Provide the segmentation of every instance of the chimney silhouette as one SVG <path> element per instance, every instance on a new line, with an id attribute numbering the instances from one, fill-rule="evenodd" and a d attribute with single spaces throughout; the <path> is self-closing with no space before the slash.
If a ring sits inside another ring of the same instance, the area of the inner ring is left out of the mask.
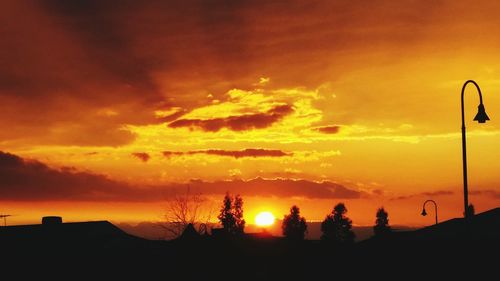
<path id="1" fill-rule="evenodd" d="M 44 216 L 42 219 L 42 225 L 55 225 L 62 224 L 62 217 L 58 216 Z"/>

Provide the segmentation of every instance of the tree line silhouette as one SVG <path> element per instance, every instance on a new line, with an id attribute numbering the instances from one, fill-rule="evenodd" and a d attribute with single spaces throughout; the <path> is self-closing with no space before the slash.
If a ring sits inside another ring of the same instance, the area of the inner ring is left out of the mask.
<path id="1" fill-rule="evenodd" d="M 321 240 L 335 244 L 352 244 L 355 240 L 355 235 L 352 229 L 352 220 L 347 217 L 347 209 L 344 203 L 338 203 L 329 214 L 327 214 L 321 225 Z M 228 191 L 224 197 L 218 218 L 223 230 L 227 234 L 237 236 L 243 234 L 246 223 L 243 217 L 243 199 L 239 194 L 233 197 Z M 282 233 L 285 238 L 294 241 L 304 240 L 307 232 L 308 226 L 305 217 L 300 215 L 300 208 L 294 204 L 290 209 L 289 214 L 284 215 L 281 227 Z M 385 236 L 392 231 L 389 225 L 388 212 L 381 206 L 376 212 L 376 217 L 375 224 L 373 228 L 375 236 L 380 237 Z"/>
<path id="2" fill-rule="evenodd" d="M 165 215 L 166 223 L 160 225 L 169 233 L 174 237 L 179 237 L 188 226 L 193 227 L 198 226 L 196 232 L 207 235 L 209 222 L 211 217 L 212 209 L 208 209 L 208 215 L 203 215 L 202 209 L 207 200 L 199 194 L 191 193 L 188 188 L 186 193 L 177 196 L 169 202 L 167 215 Z M 346 215 L 348 211 L 344 203 L 339 203 L 334 206 L 331 212 L 327 214 L 321 225 L 321 240 L 331 243 L 338 244 L 352 244 L 355 240 L 355 235 L 352 229 L 352 220 Z M 231 236 L 239 236 L 243 235 L 246 222 L 243 217 L 243 198 L 238 194 L 233 196 L 227 191 L 224 197 L 217 217 L 224 233 Z M 293 205 L 290 209 L 289 214 L 284 215 L 281 226 L 282 234 L 286 239 L 295 241 L 304 240 L 308 230 L 306 218 L 300 215 L 300 209 L 297 205 Z M 380 237 L 386 236 L 392 231 L 389 225 L 388 212 L 381 206 L 376 212 L 376 218 L 373 230 L 375 236 Z M 471 212 L 474 212 L 471 205 Z"/>

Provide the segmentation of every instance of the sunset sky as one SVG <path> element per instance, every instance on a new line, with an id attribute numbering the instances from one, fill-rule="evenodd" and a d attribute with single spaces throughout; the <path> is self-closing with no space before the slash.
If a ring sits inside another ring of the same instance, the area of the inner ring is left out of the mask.
<path id="1" fill-rule="evenodd" d="M 391 224 L 418 226 L 432 224 L 434 216 L 420 217 L 422 202 L 432 198 L 438 203 L 440 220 L 460 217 L 463 211 L 460 92 L 463 82 L 472 78 L 479 84 L 490 121 L 483 125 L 472 121 L 480 101 L 474 87 L 467 88 L 465 101 L 468 149 L 470 201 L 479 212 L 500 206 L 500 33 L 500 3 L 495 1 L 389 1 L 236 1 L 232 0 L 142 1 L 11 1 L 0 3 L 0 213 L 17 215 L 8 219 L 11 224 L 38 223 L 43 215 L 61 215 L 65 221 L 106 220 L 117 222 L 157 221 L 162 218 L 167 200 L 188 187 L 209 197 L 216 212 L 226 191 L 243 195 L 245 216 L 250 223 L 259 211 L 269 211 L 281 219 L 293 204 L 300 206 L 302 215 L 312 221 L 322 220 L 337 202 L 345 202 L 354 225 L 373 225 L 377 207 L 385 206 Z"/>

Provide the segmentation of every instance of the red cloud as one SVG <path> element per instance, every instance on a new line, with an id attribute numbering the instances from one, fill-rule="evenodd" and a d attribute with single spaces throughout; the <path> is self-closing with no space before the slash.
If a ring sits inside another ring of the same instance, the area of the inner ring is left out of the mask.
<path id="1" fill-rule="evenodd" d="M 455 193 L 453 191 L 445 190 L 437 190 L 439 191 L 424 192 L 413 194 L 406 195 L 400 196 L 393 198 L 390 199 L 393 200 L 405 200 L 416 197 L 420 197 L 424 196 L 428 197 L 439 196 L 447 196 L 452 195 Z"/>
<path id="2" fill-rule="evenodd" d="M 279 178 L 275 179 L 270 179 L 257 178 L 250 180 L 235 180 L 208 182 L 197 180 L 190 181 L 189 185 L 195 190 L 209 194 L 222 194 L 228 191 L 246 196 L 264 196 L 293 197 L 297 196 L 315 199 L 344 199 L 359 198 L 365 194 L 361 192 L 347 188 L 343 185 L 328 181 L 319 182 L 306 180 L 284 179 Z"/>
<path id="3" fill-rule="evenodd" d="M 146 162 L 150 159 L 150 155 L 148 153 L 140 152 L 134 152 L 136 153 L 132 153 L 131 155 L 139 159 L 144 162 Z"/>
<path id="4" fill-rule="evenodd" d="M 290 153 L 287 153 L 280 150 L 258 149 L 231 150 L 208 149 L 210 150 L 200 150 L 183 152 L 169 151 L 163 151 L 163 155 L 166 157 L 185 155 L 199 154 L 203 154 L 224 156 L 228 156 L 236 158 L 249 157 L 277 157 L 290 156 L 294 154 Z"/>
<path id="5" fill-rule="evenodd" d="M 382 46 L 379 51 L 390 52 L 398 49 L 406 59 L 427 46 L 445 46 L 442 52 L 460 44 L 460 34 L 456 32 L 444 32 L 447 36 L 421 38 L 418 34 L 433 34 L 436 23 L 433 18 L 426 18 L 426 25 L 416 19 L 429 10 L 438 15 L 446 31 L 455 31 L 461 24 L 455 20 L 457 15 L 446 11 L 461 10 L 461 1 L 448 1 L 447 5 L 434 5 L 432 1 L 415 1 L 410 6 L 404 1 L 320 1 L 312 5 L 304 5 L 304 0 L 278 1 L 213 1 L 207 6 L 207 0 L 177 1 L 128 1 L 124 4 L 109 4 L 116 1 L 87 0 L 83 1 L 2 1 L 0 12 L 0 127 L 10 129 L 0 131 L 0 140 L 28 142 L 35 145 L 46 144 L 119 146 L 130 143 L 134 136 L 119 130 L 125 124 L 140 125 L 171 121 L 181 118 L 182 113 L 157 119 L 153 111 L 175 107 L 191 110 L 209 102 L 205 98 L 208 93 L 220 94 L 235 88 L 245 88 L 263 73 L 272 78 L 274 88 L 306 87 L 313 88 L 332 79 L 332 73 L 350 73 L 359 69 L 365 58 L 369 58 L 374 46 Z M 268 126 L 282 113 L 278 111 L 235 118 L 226 124 L 226 119 L 216 120 L 184 120 L 185 125 L 215 131 L 225 127 L 243 130 Z M 477 24 L 491 17 L 479 17 L 485 13 L 480 12 L 467 16 L 468 21 Z M 111 116 L 95 114 L 104 108 L 111 108 L 119 114 Z M 491 24 L 498 25 L 498 17 L 493 17 Z M 296 28 L 296 22 L 310 23 Z M 497 10 L 481 7 L 485 12 Z M 486 33 L 481 33 L 482 38 L 488 38 Z M 339 10 L 343 13 L 329 13 Z"/>
<path id="6" fill-rule="evenodd" d="M 335 125 L 331 125 L 329 126 L 325 126 L 316 128 L 317 131 L 328 134 L 335 134 L 339 132 L 340 128 L 340 126 Z"/>
<path id="7" fill-rule="evenodd" d="M 248 114 L 236 116 L 231 116 L 223 118 L 205 119 L 179 119 L 167 125 L 172 128 L 188 127 L 190 128 L 197 127 L 205 131 L 212 132 L 216 132 L 224 128 L 226 128 L 235 131 L 243 131 L 247 130 L 265 128 L 280 120 L 287 115 L 293 112 L 293 108 L 291 105 L 285 104 L 273 108 L 264 113 Z"/>
<path id="8" fill-rule="evenodd" d="M 317 182 L 306 180 L 284 179 L 266 179 L 258 178 L 250 180 L 235 180 L 208 182 L 197 180 L 193 180 L 187 183 L 172 183 L 156 186 L 137 186 L 110 179 L 103 175 L 78 170 L 74 168 L 55 169 L 35 160 L 26 160 L 14 155 L 0 151 L 0 200 L 33 201 L 128 201 L 138 202 L 160 201 L 168 198 L 180 190 L 184 190 L 189 186 L 192 190 L 208 195 L 221 195 L 228 191 L 246 196 L 266 196 L 289 197 L 299 196 L 309 198 L 335 199 L 352 198 L 359 198 L 365 194 L 330 181 Z"/>
<path id="9" fill-rule="evenodd" d="M 185 152 L 169 151 L 163 151 L 162 153 L 165 157 L 178 156 L 186 154 L 190 154 Z"/>
<path id="10" fill-rule="evenodd" d="M 12 154 L 0 152 L 0 198 L 3 200 L 12 200 L 23 201 L 38 200 L 42 201 L 46 200 L 81 201 L 119 201 L 136 200 L 132 197 L 138 196 L 144 200 L 151 196 L 146 192 L 140 192 L 128 184 L 112 180 L 103 175 L 80 171 L 74 168 L 70 168 L 54 169 L 38 161 L 32 160 L 26 160 Z"/>
<path id="11" fill-rule="evenodd" d="M 479 190 L 471 191 L 468 193 L 475 195 L 484 195 L 492 197 L 490 198 L 500 199 L 500 191 L 495 190 L 491 189 L 488 189 L 484 190 Z"/>

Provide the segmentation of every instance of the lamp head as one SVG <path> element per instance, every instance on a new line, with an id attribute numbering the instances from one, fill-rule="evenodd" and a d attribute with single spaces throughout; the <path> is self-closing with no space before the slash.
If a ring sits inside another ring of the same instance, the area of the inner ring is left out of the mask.
<path id="1" fill-rule="evenodd" d="M 481 103 L 478 107 L 478 112 L 473 120 L 476 121 L 478 121 L 478 123 L 484 123 L 488 120 L 490 120 L 485 111 L 484 105 Z"/>
<path id="2" fill-rule="evenodd" d="M 425 209 L 424 207 L 421 214 L 422 216 L 426 216 L 427 214 L 426 210 Z"/>

